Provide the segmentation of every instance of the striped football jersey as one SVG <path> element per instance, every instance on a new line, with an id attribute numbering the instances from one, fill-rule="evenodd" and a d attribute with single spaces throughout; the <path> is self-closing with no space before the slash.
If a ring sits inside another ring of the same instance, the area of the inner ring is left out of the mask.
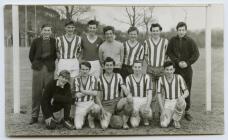
<path id="1" fill-rule="evenodd" d="M 131 46 L 128 41 L 127 41 L 123 43 L 124 49 L 124 61 L 123 61 L 125 65 L 127 65 L 132 66 L 134 62 L 134 61 L 139 60 L 143 60 L 144 58 L 144 48 L 142 44 L 138 42 L 137 43 L 135 46 Z"/>
<path id="2" fill-rule="evenodd" d="M 77 54 L 80 52 L 81 48 L 81 37 L 76 35 L 73 38 L 70 42 L 66 39 L 65 35 L 62 36 L 58 37 L 57 38 L 57 51 L 59 54 L 60 55 L 60 59 L 71 59 L 76 58 Z"/>
<path id="3" fill-rule="evenodd" d="M 152 90 L 152 82 L 151 84 L 152 80 L 151 81 L 150 76 L 146 74 L 142 74 L 140 81 L 136 81 L 133 74 L 129 75 L 126 79 L 126 86 L 128 90 L 129 90 L 133 97 L 147 97 L 147 92 L 148 90 Z"/>
<path id="4" fill-rule="evenodd" d="M 74 86 L 73 88 L 77 94 L 78 91 L 79 93 L 81 88 L 85 90 L 97 90 L 97 79 L 93 76 L 88 76 L 87 80 L 85 84 L 83 84 L 82 79 L 82 77 L 80 76 L 75 78 L 73 86 Z M 76 98 L 76 101 L 79 102 L 89 101 L 94 99 L 93 96 L 89 95 L 85 95 L 87 96 L 84 96 L 80 98 Z"/>
<path id="5" fill-rule="evenodd" d="M 111 81 L 107 81 L 103 73 L 102 75 L 101 75 L 99 79 L 98 85 L 99 91 L 102 91 L 103 95 L 102 93 L 103 99 L 104 101 L 111 100 L 117 98 L 122 97 L 121 92 L 121 85 L 124 85 L 123 80 L 120 74 L 116 73 L 113 73 L 113 75 L 111 79 Z"/>
<path id="6" fill-rule="evenodd" d="M 174 75 L 172 81 L 169 83 L 167 80 L 165 75 L 164 75 L 159 78 L 157 90 L 158 93 L 161 93 L 161 89 L 163 88 L 165 93 L 165 99 L 176 99 L 181 96 L 184 91 L 187 90 L 187 87 L 185 82 L 181 75 L 175 74 Z"/>
<path id="7" fill-rule="evenodd" d="M 166 52 L 168 44 L 168 40 L 164 38 L 160 38 L 159 42 L 156 44 L 154 43 L 152 39 L 148 39 L 144 42 L 145 50 L 145 55 L 147 55 L 147 60 L 146 60 L 148 65 L 155 67 L 160 67 L 164 65 L 165 57 Z"/>

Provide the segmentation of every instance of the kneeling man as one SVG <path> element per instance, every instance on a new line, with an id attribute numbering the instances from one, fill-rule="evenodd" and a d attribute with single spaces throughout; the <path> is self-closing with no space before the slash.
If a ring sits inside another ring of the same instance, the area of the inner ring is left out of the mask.
<path id="1" fill-rule="evenodd" d="M 133 99 L 133 112 L 130 118 L 130 122 L 133 128 L 134 127 L 138 127 L 141 119 L 142 117 L 145 126 L 149 125 L 149 121 L 152 117 L 152 111 L 150 105 L 151 105 L 152 97 L 152 81 L 149 76 L 150 75 L 144 74 L 142 72 L 142 62 L 138 61 L 135 61 L 132 68 L 134 73 L 130 75 L 126 78 L 126 85 L 128 90 L 129 90 L 132 95 Z"/>
<path id="2" fill-rule="evenodd" d="M 120 127 L 125 129 L 129 128 L 127 124 L 127 119 L 130 114 L 131 114 L 132 110 L 132 97 L 128 90 L 127 90 L 122 78 L 120 74 L 112 72 L 115 66 L 115 62 L 112 58 L 108 57 L 104 60 L 104 73 L 100 76 L 99 81 L 100 98 L 98 98 L 99 104 L 101 108 L 100 124 L 101 124 L 102 129 L 104 129 L 108 128 L 110 121 L 112 115 L 119 115 L 122 117 L 123 125 Z M 124 99 L 122 93 L 124 92 L 126 97 Z"/>
<path id="3" fill-rule="evenodd" d="M 164 63 L 165 75 L 159 78 L 158 85 L 158 90 L 157 88 L 159 104 L 161 109 L 160 123 L 161 127 L 168 127 L 168 126 L 172 119 L 174 122 L 174 127 L 178 129 L 181 128 L 180 121 L 185 109 L 186 105 L 185 99 L 189 94 L 187 87 L 184 80 L 181 75 L 177 74 L 174 74 L 175 69 L 174 67 L 174 63 L 170 61 L 168 61 Z M 163 104 L 161 93 L 164 93 L 165 99 Z M 163 88 L 164 92 L 160 92 Z"/>
<path id="4" fill-rule="evenodd" d="M 71 89 L 69 82 L 70 80 L 70 72 L 66 70 L 62 70 L 59 74 L 57 80 L 53 80 L 49 82 L 45 88 L 41 101 L 41 105 L 45 120 L 46 126 L 47 128 L 54 129 L 56 125 L 57 122 L 54 117 L 53 113 L 60 111 L 62 109 L 64 109 L 64 116 L 63 125 L 67 128 L 72 130 L 74 127 L 70 122 L 70 112 L 72 100 Z"/>
<path id="5" fill-rule="evenodd" d="M 76 105 L 75 112 L 75 116 L 74 121 L 76 129 L 82 129 L 83 126 L 87 115 L 88 115 L 88 119 L 89 127 L 91 128 L 95 128 L 94 121 L 94 119 L 100 111 L 100 107 L 96 104 L 95 105 L 94 100 L 97 95 L 97 81 L 95 77 L 96 76 L 93 76 L 89 75 L 91 69 L 91 65 L 89 62 L 85 61 L 86 62 L 81 62 L 79 66 L 80 70 L 80 72 L 79 76 L 75 78 L 74 84 L 75 96 L 76 97 L 75 104 Z"/>

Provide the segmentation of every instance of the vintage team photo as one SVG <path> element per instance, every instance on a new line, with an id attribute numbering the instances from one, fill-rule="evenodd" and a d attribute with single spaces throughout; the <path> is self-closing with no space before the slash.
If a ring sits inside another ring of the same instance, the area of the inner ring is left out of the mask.
<path id="1" fill-rule="evenodd" d="M 137 135 L 177 135 L 224 134 L 224 89 L 223 85 L 224 67 L 223 44 L 224 16 L 222 4 L 204 4 L 154 5 L 149 5 L 4 5 L 5 77 L 5 124 L 7 136 L 108 136 Z"/>

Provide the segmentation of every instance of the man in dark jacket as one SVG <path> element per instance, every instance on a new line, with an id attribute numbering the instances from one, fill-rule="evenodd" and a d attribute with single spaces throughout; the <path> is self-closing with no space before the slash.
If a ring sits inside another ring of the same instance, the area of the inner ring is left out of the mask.
<path id="1" fill-rule="evenodd" d="M 50 25 L 44 25 L 42 26 L 41 31 L 41 36 L 33 40 L 30 50 L 29 54 L 29 58 L 32 65 L 33 74 L 32 87 L 32 118 L 29 124 L 37 123 L 40 109 L 40 102 L 42 95 L 43 90 L 44 88 L 50 80 L 53 80 L 55 68 L 56 52 L 56 41 L 54 38 L 50 37 L 52 33 L 52 29 Z"/>
<path id="2" fill-rule="evenodd" d="M 70 82 L 69 84 L 70 78 L 70 72 L 66 70 L 62 70 L 59 75 L 57 79 L 58 80 L 53 80 L 49 82 L 45 88 L 41 101 L 41 105 L 43 114 L 45 119 L 45 121 L 47 128 L 53 129 L 55 128 L 55 124 L 56 122 L 54 118 L 53 113 L 60 111 L 62 109 L 64 109 L 64 112 L 63 125 L 67 128 L 72 130 L 75 127 L 71 124 L 69 115 L 70 117 L 71 104 L 73 101 L 71 91 Z"/>
<path id="3" fill-rule="evenodd" d="M 186 23 L 182 22 L 179 22 L 176 27 L 178 35 L 173 37 L 170 41 L 168 45 L 167 52 L 167 54 L 170 58 L 175 64 L 176 71 L 175 72 L 176 74 L 180 74 L 184 79 L 188 88 L 189 92 L 189 96 L 186 98 L 185 99 L 186 102 L 185 117 L 188 121 L 192 121 L 192 117 L 189 112 L 190 106 L 191 105 L 190 100 L 192 80 L 193 72 L 191 65 L 196 62 L 199 57 L 199 51 L 193 39 L 186 35 L 187 31 L 187 27 Z"/>

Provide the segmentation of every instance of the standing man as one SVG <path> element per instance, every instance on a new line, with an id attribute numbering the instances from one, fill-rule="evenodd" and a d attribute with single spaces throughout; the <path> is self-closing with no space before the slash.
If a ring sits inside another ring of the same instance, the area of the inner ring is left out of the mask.
<path id="1" fill-rule="evenodd" d="M 95 76 L 95 77 L 99 78 L 99 76 L 101 72 L 101 66 L 99 62 L 99 57 L 98 53 L 99 47 L 103 41 L 102 40 L 100 37 L 98 37 L 96 33 L 98 28 L 98 22 L 94 20 L 90 20 L 87 24 L 87 28 L 88 32 L 82 36 L 82 41 L 81 46 L 82 52 L 82 56 L 81 56 L 83 61 L 88 61 L 91 65 L 91 67 L 90 74 Z"/>
<path id="2" fill-rule="evenodd" d="M 168 40 L 160 36 L 161 34 L 162 28 L 160 24 L 156 23 L 155 24 L 151 24 L 150 30 L 151 32 L 151 38 L 148 38 L 145 42 L 145 59 L 148 65 L 147 68 L 147 73 L 151 76 L 152 80 L 153 87 L 156 87 L 157 87 L 157 84 L 159 77 L 163 75 L 164 71 L 164 70 L 163 66 L 166 59 L 166 52 L 168 44 Z M 152 102 L 152 106 L 153 116 L 155 116 L 155 112 L 157 104 L 156 100 L 157 98 L 156 92 L 156 88 L 155 89 L 153 92 Z"/>
<path id="3" fill-rule="evenodd" d="M 65 24 L 65 31 L 66 31 L 65 35 L 63 35 L 59 37 L 57 37 L 57 56 L 59 61 L 58 62 L 58 69 L 57 74 L 62 70 L 67 70 L 70 72 L 71 76 L 71 85 L 73 84 L 73 80 L 79 73 L 79 62 L 78 60 L 80 52 L 81 46 L 81 37 L 78 36 L 74 33 L 75 29 L 75 25 L 73 21 L 70 21 Z"/>
<path id="4" fill-rule="evenodd" d="M 130 75 L 126 78 L 126 84 L 127 88 L 130 92 L 133 98 L 133 112 L 130 118 L 130 122 L 133 128 L 134 127 L 138 127 L 140 123 L 140 122 L 142 119 L 145 126 L 149 125 L 149 120 L 153 119 L 152 118 L 151 102 L 152 100 L 152 83 L 150 76 L 142 73 L 142 69 L 143 65 L 141 61 L 134 61 L 133 68 L 134 73 Z"/>
<path id="5" fill-rule="evenodd" d="M 114 60 L 116 64 L 114 70 L 115 73 L 120 73 L 121 71 L 122 66 L 123 62 L 124 54 L 124 49 L 122 44 L 114 39 L 114 31 L 115 33 L 114 27 L 110 26 L 106 26 L 105 28 L 104 26 L 103 32 L 105 36 L 105 42 L 102 43 L 99 49 L 99 55 L 100 63 L 103 64 L 105 59 L 108 57 L 110 57 Z"/>
<path id="6" fill-rule="evenodd" d="M 128 40 L 123 43 L 124 49 L 124 58 L 121 73 L 122 76 L 124 81 L 125 81 L 127 76 L 134 73 L 132 68 L 134 61 L 143 60 L 144 58 L 144 49 L 143 44 L 137 41 L 137 37 L 139 33 L 139 30 L 135 27 L 130 27 L 128 30 L 128 32 L 129 40 Z"/>
<path id="7" fill-rule="evenodd" d="M 55 39 L 51 37 L 52 31 L 52 27 L 46 24 L 41 27 L 41 36 L 33 40 L 30 50 L 29 55 L 30 62 L 32 63 L 33 74 L 32 87 L 32 116 L 31 120 L 29 124 L 37 123 L 38 121 L 40 106 L 41 99 L 44 88 L 47 84 L 49 81 L 53 80 L 54 76 L 55 67 L 56 53 L 56 41 Z"/>
<path id="8" fill-rule="evenodd" d="M 71 130 L 75 128 L 74 127 L 70 122 L 70 114 L 72 99 L 70 84 L 69 85 L 70 77 L 70 72 L 66 70 L 62 70 L 59 74 L 57 80 L 53 80 L 49 82 L 45 88 L 44 94 L 43 94 L 41 102 L 41 105 L 45 120 L 46 127 L 50 129 L 54 129 L 57 121 L 55 119 L 53 113 L 56 112 L 61 111 L 59 110 L 64 109 L 64 114 L 63 125 L 67 128 Z"/>
<path id="9" fill-rule="evenodd" d="M 158 97 L 159 103 L 161 110 L 160 123 L 161 127 L 168 127 L 168 126 L 172 119 L 174 122 L 174 127 L 178 129 L 181 128 L 180 121 L 185 109 L 186 105 L 185 99 L 189 94 L 187 87 L 184 80 L 181 75 L 177 74 L 174 74 L 175 69 L 174 66 L 173 62 L 169 61 L 166 61 L 164 65 L 165 71 L 165 75 L 161 76 L 159 79 L 158 84 L 158 88 L 157 93 L 158 91 Z M 164 103 L 163 105 L 163 100 L 161 94 L 163 94 L 164 93 L 165 98 Z M 160 91 L 164 90 L 164 92 L 163 93 Z"/>
<path id="10" fill-rule="evenodd" d="M 190 101 L 191 91 L 192 80 L 193 72 L 191 65 L 196 62 L 199 57 L 199 51 L 194 40 L 187 35 L 187 27 L 186 23 L 182 22 L 179 22 L 176 27 L 177 31 L 177 36 L 175 36 L 170 40 L 167 51 L 167 54 L 170 58 L 175 64 L 176 71 L 175 72 L 176 74 L 180 74 L 184 79 L 188 88 L 189 92 L 189 96 L 185 99 L 187 105 L 185 111 L 185 118 L 189 121 L 191 121 L 193 119 L 189 111 L 191 103 Z"/>

